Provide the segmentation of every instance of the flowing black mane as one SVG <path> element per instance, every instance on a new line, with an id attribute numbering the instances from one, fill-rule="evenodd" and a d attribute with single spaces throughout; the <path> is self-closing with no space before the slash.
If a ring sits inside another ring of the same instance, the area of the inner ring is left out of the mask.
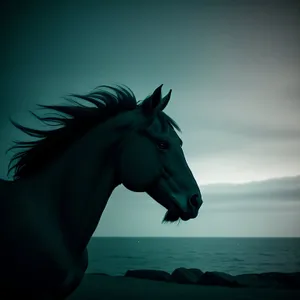
<path id="1" fill-rule="evenodd" d="M 135 96 L 131 90 L 126 86 L 122 87 L 120 86 L 114 87 L 102 85 L 85 95 L 73 94 L 69 94 L 70 98 L 64 98 L 74 105 L 38 105 L 40 108 L 55 111 L 55 116 L 38 116 L 31 112 L 35 117 L 46 125 L 60 127 L 50 130 L 42 130 L 30 128 L 21 125 L 10 119 L 13 125 L 28 135 L 39 139 L 35 141 L 16 141 L 14 145 L 7 150 L 18 149 L 20 150 L 13 155 L 9 163 L 8 175 L 14 170 L 13 180 L 17 180 L 28 176 L 39 170 L 56 157 L 73 142 L 78 138 L 85 134 L 88 130 L 100 123 L 122 112 L 135 109 L 145 101 L 137 102 Z M 160 119 L 174 128 L 180 130 L 177 124 L 168 116 L 163 111 L 160 115 Z M 77 98 L 86 102 L 94 105 L 94 107 L 84 106 L 71 98 Z"/>

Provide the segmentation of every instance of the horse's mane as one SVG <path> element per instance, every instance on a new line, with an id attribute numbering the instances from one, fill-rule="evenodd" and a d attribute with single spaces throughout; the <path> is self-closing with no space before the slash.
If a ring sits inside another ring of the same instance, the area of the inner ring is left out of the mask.
<path id="1" fill-rule="evenodd" d="M 83 135 L 90 129 L 98 124 L 107 120 L 122 112 L 132 110 L 142 105 L 144 101 L 137 102 L 134 94 L 128 87 L 119 85 L 115 87 L 102 85 L 85 95 L 73 94 L 68 95 L 72 98 L 63 97 L 74 105 L 37 105 L 43 109 L 47 109 L 56 112 L 53 116 L 47 116 L 45 115 L 41 117 L 31 112 L 40 121 L 49 126 L 59 126 L 61 127 L 49 130 L 42 130 L 26 127 L 10 119 L 11 123 L 17 128 L 32 137 L 39 138 L 34 141 L 14 141 L 15 145 L 6 150 L 18 149 L 19 151 L 13 155 L 9 163 L 8 175 L 14 170 L 13 180 L 17 180 L 31 175 L 42 168 L 65 150 L 70 144 Z M 177 124 L 168 116 L 162 112 L 160 119 L 178 130 L 180 130 Z M 77 102 L 73 98 L 77 98 L 86 102 L 94 105 L 94 107 L 86 106 Z"/>

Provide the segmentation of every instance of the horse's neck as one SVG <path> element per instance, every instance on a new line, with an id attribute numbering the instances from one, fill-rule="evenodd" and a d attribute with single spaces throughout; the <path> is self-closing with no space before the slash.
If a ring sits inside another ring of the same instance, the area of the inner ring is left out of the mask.
<path id="1" fill-rule="evenodd" d="M 45 201 L 45 205 L 47 205 L 54 211 L 53 215 L 61 225 L 61 229 L 64 231 L 66 239 L 72 248 L 76 247 L 79 251 L 85 248 L 91 236 L 96 228 L 103 211 L 112 192 L 118 184 L 115 178 L 115 169 L 114 165 L 115 159 L 111 152 L 113 146 L 120 138 L 116 132 L 111 131 L 106 136 L 99 125 L 99 128 L 94 128 L 83 137 L 77 141 L 66 150 L 63 155 L 52 164 L 34 180 L 28 186 L 32 193 L 34 185 L 37 193 L 33 197 L 37 203 Z"/>
<path id="2" fill-rule="evenodd" d="M 109 198 L 116 185 L 114 181 L 114 170 L 109 168 L 110 166 L 105 167 L 103 166 L 100 174 L 96 172 L 92 174 L 91 182 L 89 182 L 89 177 L 79 173 L 81 169 L 80 168 L 71 175 L 66 184 L 61 201 L 61 222 L 64 226 L 71 244 L 80 242 L 81 244 L 80 248 L 84 249 L 97 226 L 101 216 L 105 208 Z M 101 168 L 101 164 L 97 166 Z"/>
<path id="3" fill-rule="evenodd" d="M 66 228 L 71 243 L 80 241 L 84 249 L 94 231 L 104 210 L 111 193 L 118 184 L 115 174 L 115 158 L 112 152 L 113 145 L 119 140 L 120 136 L 115 132 L 109 131 L 109 133 L 103 132 L 103 127 L 93 129 L 71 147 L 65 154 L 61 161 L 62 168 L 59 182 L 62 182 L 60 198 L 62 209 L 61 219 L 63 224 Z"/>

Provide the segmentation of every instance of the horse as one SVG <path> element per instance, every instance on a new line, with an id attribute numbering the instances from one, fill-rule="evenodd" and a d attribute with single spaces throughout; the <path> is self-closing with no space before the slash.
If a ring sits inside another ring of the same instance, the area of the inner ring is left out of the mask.
<path id="1" fill-rule="evenodd" d="M 36 139 L 29 141 L 17 141 L 8 151 L 15 148 L 16 152 L 10 160 L 8 174 L 14 170 L 13 180 L 0 180 L 1 242 L 1 261 L 0 290 L 10 292 L 17 291 L 24 296 L 30 295 L 31 299 L 65 299 L 74 292 L 82 280 L 88 265 L 87 246 L 98 224 L 109 198 L 116 187 L 122 184 L 131 192 L 145 192 L 167 210 L 161 222 L 169 223 L 196 218 L 203 202 L 199 187 L 186 161 L 179 135 L 180 129 L 176 122 L 163 111 L 169 102 L 172 90 L 162 98 L 162 84 L 143 100 L 137 101 L 131 89 L 124 85 L 100 85 L 86 94 L 70 94 L 64 98 L 72 103 L 57 105 L 38 105 L 38 109 L 51 111 L 41 116 L 31 112 L 39 121 L 52 128 L 40 129 L 26 127 L 10 119 L 13 125 L 24 133 Z"/>

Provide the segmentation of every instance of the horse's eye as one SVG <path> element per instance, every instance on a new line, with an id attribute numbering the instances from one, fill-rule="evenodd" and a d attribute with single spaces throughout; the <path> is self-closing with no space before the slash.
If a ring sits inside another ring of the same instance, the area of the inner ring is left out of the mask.
<path id="1" fill-rule="evenodd" d="M 158 148 L 162 150 L 165 150 L 169 148 L 169 146 L 168 142 L 164 141 L 158 141 L 157 144 Z"/>

